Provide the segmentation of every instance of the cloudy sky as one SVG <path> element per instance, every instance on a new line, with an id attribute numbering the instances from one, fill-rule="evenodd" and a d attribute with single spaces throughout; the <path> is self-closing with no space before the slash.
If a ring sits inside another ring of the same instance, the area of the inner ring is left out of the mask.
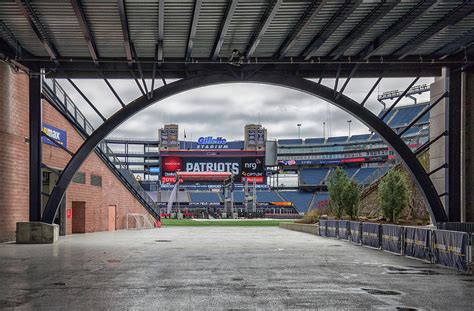
<path id="1" fill-rule="evenodd" d="M 202 88 L 186 92 L 156 104 L 138 113 L 116 129 L 109 137 L 146 138 L 157 139 L 157 131 L 165 123 L 177 123 L 180 127 L 180 138 L 183 139 L 183 131 L 186 130 L 187 138 L 195 140 L 201 136 L 221 136 L 229 140 L 243 139 L 243 126 L 249 123 L 260 123 L 267 128 L 269 138 L 295 138 L 298 134 L 296 124 L 301 123 L 301 137 L 323 137 L 323 121 L 327 124 L 327 134 L 331 136 L 348 135 L 348 120 L 352 120 L 351 127 L 351 134 L 368 133 L 369 129 L 352 116 L 338 108 L 312 96 L 300 92 L 279 87 L 256 84 L 228 84 Z M 107 118 L 121 107 L 116 100 L 103 81 L 78 80 L 74 81 Z M 379 113 L 383 106 L 377 100 L 377 95 L 390 90 L 404 90 L 413 79 L 383 79 L 366 105 L 373 113 Z M 344 93 L 360 103 L 376 79 L 352 79 Z M 126 103 L 141 95 L 134 80 L 111 80 L 112 84 Z M 93 125 L 97 126 L 101 123 L 99 118 L 67 81 L 60 82 Z M 417 84 L 432 83 L 432 78 L 419 79 Z M 420 102 L 429 99 L 429 93 L 417 96 Z M 327 79 L 322 83 L 333 88 L 334 80 Z M 413 103 L 412 99 L 405 99 L 401 104 Z M 339 87 L 344 83 L 341 79 Z"/>

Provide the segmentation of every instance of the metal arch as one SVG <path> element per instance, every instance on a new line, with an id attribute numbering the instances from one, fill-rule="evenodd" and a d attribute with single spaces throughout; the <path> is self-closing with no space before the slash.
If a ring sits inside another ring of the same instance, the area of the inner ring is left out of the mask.
<path id="1" fill-rule="evenodd" d="M 423 167 L 409 148 L 397 134 L 386 124 L 374 114 L 353 100 L 343 94 L 336 98 L 333 89 L 309 80 L 293 76 L 259 72 L 245 79 L 240 79 L 230 74 L 215 74 L 196 76 L 176 81 L 163 86 L 155 90 L 152 98 L 148 99 L 146 95 L 139 97 L 117 112 L 101 125 L 89 136 L 66 166 L 53 190 L 43 213 L 42 221 L 52 223 L 65 191 L 76 172 L 96 146 L 118 126 L 136 113 L 155 103 L 177 94 L 190 90 L 213 85 L 228 83 L 260 83 L 284 87 L 300 91 L 318 97 L 335 105 L 351 114 L 379 134 L 382 139 L 393 149 L 408 169 L 419 188 L 428 207 L 431 218 L 434 223 L 447 221 L 447 216 L 432 182 Z"/>

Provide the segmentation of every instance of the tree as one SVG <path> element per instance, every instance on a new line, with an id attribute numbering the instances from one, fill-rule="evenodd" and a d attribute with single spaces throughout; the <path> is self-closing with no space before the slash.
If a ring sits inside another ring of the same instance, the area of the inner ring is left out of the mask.
<path id="1" fill-rule="evenodd" d="M 402 173 L 398 171 L 392 170 L 382 179 L 379 185 L 378 196 L 380 205 L 382 209 L 383 215 L 387 218 L 391 219 L 392 221 L 396 221 L 403 210 L 406 207 L 408 198 L 408 190 L 405 177 Z"/>
<path id="2" fill-rule="evenodd" d="M 361 189 L 359 185 L 356 181 L 348 179 L 348 180 L 343 190 L 341 197 L 342 204 L 348 216 L 352 219 L 358 215 L 358 207 L 361 193 Z"/>
<path id="3" fill-rule="evenodd" d="M 329 205 L 330 209 L 334 214 L 337 218 L 341 218 L 343 214 L 344 210 L 344 203 L 343 196 L 344 190 L 346 186 L 349 182 L 349 180 L 347 176 L 342 168 L 339 167 L 330 174 L 328 182 L 328 189 L 330 200 Z"/>

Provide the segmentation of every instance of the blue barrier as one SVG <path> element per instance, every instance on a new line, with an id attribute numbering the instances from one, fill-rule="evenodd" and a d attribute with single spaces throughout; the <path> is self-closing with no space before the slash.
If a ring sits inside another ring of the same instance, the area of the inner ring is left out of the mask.
<path id="1" fill-rule="evenodd" d="M 338 238 L 341 239 L 345 239 L 345 240 L 349 239 L 350 227 L 350 222 L 346 220 L 340 220 L 338 224 Z"/>
<path id="2" fill-rule="evenodd" d="M 469 233 L 443 230 L 433 230 L 433 253 L 435 262 L 441 265 L 457 269 L 465 272 L 469 271 L 469 259 L 468 255 L 469 243 Z"/>
<path id="3" fill-rule="evenodd" d="M 320 218 L 319 223 L 319 235 L 323 237 L 327 237 L 327 220 L 321 220 Z"/>
<path id="4" fill-rule="evenodd" d="M 362 240 L 362 230 L 361 226 L 362 224 L 361 222 L 351 221 L 350 222 L 350 241 L 353 243 L 357 244 L 361 244 Z"/>
<path id="5" fill-rule="evenodd" d="M 395 225 L 382 224 L 382 248 L 383 250 L 399 254 L 403 253 L 402 252 L 402 245 L 401 240 L 402 242 L 403 227 Z"/>
<path id="6" fill-rule="evenodd" d="M 430 236 L 431 230 L 425 228 L 405 227 L 404 240 L 404 255 L 424 260 L 431 261 L 430 240 Z"/>
<path id="7" fill-rule="evenodd" d="M 327 236 L 330 237 L 337 238 L 338 232 L 338 221 L 336 220 L 328 220 L 327 223 Z"/>
<path id="8" fill-rule="evenodd" d="M 363 245 L 376 248 L 380 248 L 380 225 L 375 223 L 363 223 L 362 226 L 362 245 Z"/>

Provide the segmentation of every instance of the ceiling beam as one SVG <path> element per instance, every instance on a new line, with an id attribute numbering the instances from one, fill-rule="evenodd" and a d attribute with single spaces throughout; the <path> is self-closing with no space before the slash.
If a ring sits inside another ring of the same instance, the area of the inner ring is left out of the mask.
<path id="1" fill-rule="evenodd" d="M 387 29 L 377 38 L 362 50 L 361 55 L 366 59 L 367 59 L 379 52 L 386 44 L 403 32 L 410 26 L 423 16 L 428 13 L 434 6 L 437 0 L 424 0 L 419 2 L 410 10 L 395 22 Z"/>
<path id="2" fill-rule="evenodd" d="M 129 63 L 129 64 L 133 62 L 133 57 L 129 32 L 128 21 L 127 17 L 125 4 L 124 0 L 117 0 L 118 6 L 121 23 L 122 32 L 124 41 L 126 56 Z"/>
<path id="3" fill-rule="evenodd" d="M 333 48 L 329 54 L 330 55 L 337 59 L 343 55 L 356 41 L 362 37 L 369 31 L 378 23 L 395 7 L 401 2 L 400 0 L 394 1 L 389 1 L 384 0 L 376 5 L 374 9 L 357 25 L 342 40 Z"/>
<path id="4" fill-rule="evenodd" d="M 458 6 L 440 19 L 424 30 L 419 34 L 413 38 L 408 42 L 394 52 L 393 54 L 398 56 L 400 60 L 401 59 L 406 58 L 405 57 L 414 53 L 417 49 L 421 45 L 427 40 L 445 28 L 451 26 L 461 20 L 465 18 L 469 15 L 474 12 L 474 1 L 463 1 L 463 3 Z"/>
<path id="5" fill-rule="evenodd" d="M 70 0 L 73 9 L 77 19 L 83 35 L 88 47 L 91 57 L 95 63 L 99 63 L 99 58 L 95 42 L 89 27 L 82 5 L 81 0 Z"/>
<path id="6" fill-rule="evenodd" d="M 56 49 L 49 38 L 39 19 L 32 8 L 29 0 L 16 0 L 16 4 L 20 10 L 35 34 L 41 42 L 46 51 L 50 57 L 52 59 L 56 61 L 60 56 Z"/>
<path id="7" fill-rule="evenodd" d="M 256 49 L 263 37 L 268 28 L 278 11 L 283 1 L 284 0 L 273 0 L 268 6 L 259 23 L 250 41 L 246 50 L 247 51 L 246 56 L 248 58 L 252 57 Z"/>
<path id="8" fill-rule="evenodd" d="M 158 39 L 156 53 L 156 58 L 158 62 L 162 62 L 163 60 L 163 53 L 164 33 L 164 11 L 165 9 L 164 4 L 165 0 L 159 0 L 158 6 L 159 4 L 158 11 L 159 14 L 158 19 Z"/>
<path id="9" fill-rule="evenodd" d="M 455 54 L 461 51 L 468 46 L 474 45 L 474 27 L 467 32 L 463 35 L 459 37 L 453 38 L 454 40 L 443 46 L 432 53 L 433 57 L 439 59 L 443 59 L 453 54 Z"/>
<path id="10" fill-rule="evenodd" d="M 214 43 L 213 49 L 212 51 L 211 58 L 214 62 L 218 57 L 228 30 L 233 16 L 235 12 L 238 2 L 238 0 L 229 0 L 219 28 L 218 34 Z"/>
<path id="11" fill-rule="evenodd" d="M 299 20 L 286 38 L 280 46 L 274 57 L 279 59 L 283 59 L 299 38 L 306 30 L 307 28 L 320 12 L 328 0 L 313 0 L 311 4 L 303 14 Z"/>
<path id="12" fill-rule="evenodd" d="M 194 2 L 193 15 L 190 27 L 188 38 L 187 48 L 186 49 L 185 60 L 188 61 L 191 59 L 194 42 L 195 37 L 198 23 L 199 21 L 201 10 L 202 4 L 202 0 L 195 0 Z"/>
<path id="13" fill-rule="evenodd" d="M 306 60 L 310 59 L 311 57 L 337 29 L 341 25 L 345 22 L 345 21 L 356 9 L 362 2 L 362 0 L 353 1 L 347 0 L 345 2 L 338 10 L 323 27 L 300 54 L 300 56 L 305 57 Z"/>

